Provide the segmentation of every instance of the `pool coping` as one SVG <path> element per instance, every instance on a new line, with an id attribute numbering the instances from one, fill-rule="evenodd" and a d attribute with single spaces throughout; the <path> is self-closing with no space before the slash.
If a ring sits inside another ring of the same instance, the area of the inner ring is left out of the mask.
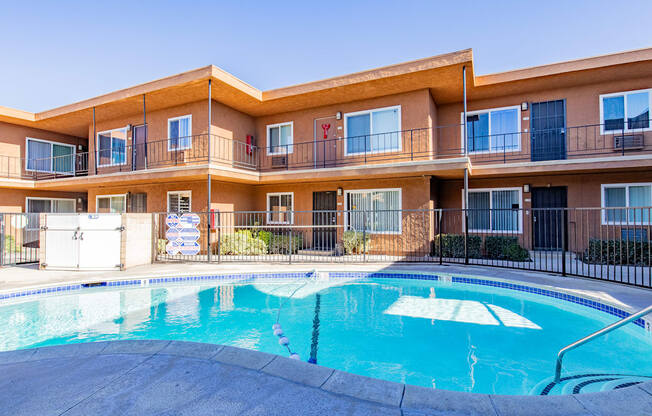
<path id="1" fill-rule="evenodd" d="M 229 346 L 182 341 L 146 340 L 122 340 L 72 344 L 11 351 L 0 353 L 0 368 L 28 361 L 42 361 L 43 366 L 59 358 L 80 358 L 101 355 L 137 354 L 147 357 L 158 355 L 169 355 L 213 362 L 249 370 L 252 377 L 258 374 L 280 378 L 302 386 L 338 396 L 344 396 L 394 409 L 401 413 L 405 411 L 440 414 L 477 414 L 503 416 L 508 415 L 529 415 L 534 414 L 561 415 L 582 414 L 595 415 L 622 414 L 626 408 L 628 414 L 648 414 L 652 409 L 652 381 L 612 391 L 571 395 L 539 396 L 515 396 L 471 393 L 434 389 L 387 381 L 353 374 L 268 353 Z M 192 379 L 192 374 L 186 373 L 188 378 Z"/>

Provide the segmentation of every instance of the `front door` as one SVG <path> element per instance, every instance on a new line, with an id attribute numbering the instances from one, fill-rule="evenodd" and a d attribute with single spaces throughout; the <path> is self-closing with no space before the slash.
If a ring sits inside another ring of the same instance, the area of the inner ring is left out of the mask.
<path id="1" fill-rule="evenodd" d="M 133 129 L 132 141 L 133 149 L 132 162 L 133 160 L 133 170 L 139 170 L 147 168 L 147 128 L 144 124 L 140 126 L 135 126 Z"/>
<path id="2" fill-rule="evenodd" d="M 314 249 L 323 250 L 331 250 L 335 247 L 336 239 L 337 210 L 336 191 L 327 191 L 325 192 L 313 192 L 313 231 L 312 235 L 313 243 L 312 245 Z"/>
<path id="3" fill-rule="evenodd" d="M 534 246 L 535 249 L 549 250 L 558 250 L 562 248 L 562 240 L 568 241 L 568 236 L 564 229 L 566 218 L 566 211 L 562 209 L 567 207 L 567 187 L 542 187 L 540 188 L 532 188 L 532 223 Z"/>
<path id="4" fill-rule="evenodd" d="M 326 118 L 319 118 L 314 121 L 314 168 L 319 168 L 332 167 L 336 166 L 337 158 L 337 146 L 338 142 L 337 135 L 336 117 L 330 117 Z"/>
<path id="5" fill-rule="evenodd" d="M 566 159 L 566 137 L 565 100 L 531 103 L 531 160 L 536 161 L 555 160 Z"/>

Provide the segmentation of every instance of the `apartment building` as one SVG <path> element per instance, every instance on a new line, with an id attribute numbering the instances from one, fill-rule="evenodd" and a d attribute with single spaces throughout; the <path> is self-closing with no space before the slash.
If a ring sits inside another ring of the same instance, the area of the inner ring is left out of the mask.
<path id="1" fill-rule="evenodd" d="M 428 234 L 415 245 L 429 244 L 433 231 L 423 231 L 423 224 L 435 221 L 432 217 L 416 222 L 407 214 L 379 214 L 388 210 L 459 209 L 469 204 L 469 229 L 476 233 L 511 232 L 520 236 L 530 229 L 522 243 L 533 248 L 554 248 L 559 221 L 528 211 L 536 208 L 581 207 L 628 207 L 652 205 L 652 135 L 649 116 L 652 103 L 652 48 L 487 75 L 475 75 L 471 49 L 275 90 L 260 91 L 213 65 L 39 113 L 0 108 L 0 212 L 200 212 L 267 211 L 263 221 L 270 225 L 293 224 L 302 211 L 330 210 L 333 214 L 302 219 L 320 225 L 357 226 L 349 211 L 377 212 L 368 231 L 380 236 L 404 233 L 407 229 Z M 600 213 L 603 224 L 623 220 Z M 529 224 L 538 221 L 537 233 Z"/>

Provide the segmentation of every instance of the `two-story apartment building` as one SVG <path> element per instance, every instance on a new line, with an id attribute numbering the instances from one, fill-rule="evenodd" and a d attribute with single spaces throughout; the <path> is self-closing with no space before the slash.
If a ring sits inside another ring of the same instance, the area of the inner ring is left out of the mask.
<path id="1" fill-rule="evenodd" d="M 627 207 L 652 205 L 652 135 L 649 116 L 652 103 L 652 48 L 487 75 L 475 75 L 471 49 L 280 89 L 261 91 L 212 65 L 36 114 L 0 107 L 0 212 L 94 212 L 269 211 L 261 220 L 269 224 L 298 223 L 301 211 L 332 210 L 334 214 L 300 219 L 302 224 L 361 226 L 348 212 L 363 209 L 374 214 L 368 231 L 381 235 L 397 234 L 409 228 L 422 233 L 425 222 L 390 210 L 448 209 L 470 207 L 469 229 L 481 233 L 504 232 L 523 233 L 536 218 L 527 218 L 531 208 L 568 207 Z M 538 229 L 523 243 L 534 248 L 554 248 L 550 234 L 558 233 L 556 220 L 540 216 Z"/>

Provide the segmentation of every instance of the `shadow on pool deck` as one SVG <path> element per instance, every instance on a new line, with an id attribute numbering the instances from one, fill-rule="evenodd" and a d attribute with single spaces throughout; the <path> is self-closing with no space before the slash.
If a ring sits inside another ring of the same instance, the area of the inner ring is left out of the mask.
<path id="1" fill-rule="evenodd" d="M 652 414 L 652 382 L 611 392 L 561 396 L 508 396 L 473 394 L 430 389 L 359 376 L 266 353 L 219 345 L 172 341 L 113 341 L 59 346 L 0 353 L 0 393 L 1 413 L 15 415 L 152 415 L 169 414 L 192 415 L 441 415 L 648 415 Z"/>

